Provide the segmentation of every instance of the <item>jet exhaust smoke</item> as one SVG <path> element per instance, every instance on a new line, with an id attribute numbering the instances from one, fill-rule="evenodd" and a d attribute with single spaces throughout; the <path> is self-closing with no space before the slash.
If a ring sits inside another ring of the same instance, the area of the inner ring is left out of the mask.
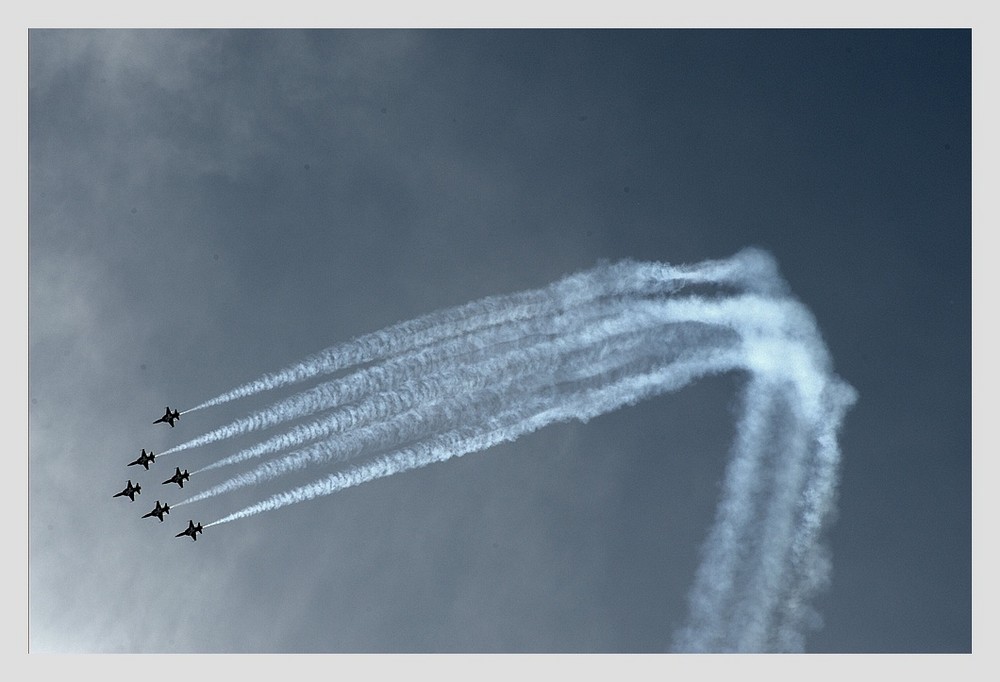
<path id="1" fill-rule="evenodd" d="M 734 438 L 712 529 L 705 542 L 689 600 L 688 622 L 672 636 L 675 651 L 803 651 L 806 633 L 819 619 L 809 602 L 828 581 L 830 561 L 821 536 L 833 510 L 840 455 L 836 437 L 845 413 L 857 399 L 856 391 L 832 373 L 832 363 L 811 312 L 792 297 L 769 253 L 747 248 L 728 259 L 683 266 L 628 261 L 600 265 L 537 290 L 487 298 L 403 322 L 328 349 L 191 408 L 189 412 L 358 366 L 354 371 L 302 391 L 160 454 L 196 447 L 294 420 L 311 418 L 204 467 L 202 471 L 274 456 L 175 505 L 187 504 L 265 482 L 307 467 L 333 468 L 312 483 L 272 495 L 213 522 L 207 528 L 339 491 L 365 482 L 489 448 L 561 421 L 584 420 L 687 385 L 701 377 L 735 370 L 747 374 Z"/>

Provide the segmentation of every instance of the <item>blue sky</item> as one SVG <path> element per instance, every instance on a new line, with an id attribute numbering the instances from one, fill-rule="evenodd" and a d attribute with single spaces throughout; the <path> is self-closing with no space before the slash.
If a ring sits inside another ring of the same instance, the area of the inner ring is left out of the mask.
<path id="1" fill-rule="evenodd" d="M 590 421 L 553 426 L 507 445 L 217 528 L 195 543 L 174 541 L 192 505 L 160 525 L 137 517 L 153 505 L 163 470 L 202 466 L 223 449 L 174 456 L 141 477 L 144 494 L 132 505 L 113 499 L 141 446 L 160 452 L 246 411 L 253 401 L 193 413 L 173 430 L 150 425 L 166 403 L 184 409 L 338 341 L 483 296 L 538 287 L 603 260 L 627 258 L 682 263 L 727 257 L 748 245 L 769 249 L 793 292 L 815 315 L 838 372 L 861 396 L 845 420 L 838 518 L 827 535 L 834 566 L 831 586 L 817 602 L 826 625 L 807 639 L 808 652 L 962 652 L 971 649 L 971 48 L 969 31 L 603 31 L 32 31 L 29 37 L 29 642 L 34 652 L 660 652 L 681 620 L 731 440 L 739 376 L 717 377 Z M 251 491 L 203 503 L 206 521 L 254 501 Z M 82 491 L 95 500 L 86 516 L 65 505 Z"/>

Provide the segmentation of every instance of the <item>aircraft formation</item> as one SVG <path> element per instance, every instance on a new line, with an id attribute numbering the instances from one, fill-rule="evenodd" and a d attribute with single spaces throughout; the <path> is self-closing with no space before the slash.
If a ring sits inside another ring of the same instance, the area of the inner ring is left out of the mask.
<path id="1" fill-rule="evenodd" d="M 143 447 L 139 456 L 136 460 L 129 462 L 126 466 L 140 465 L 148 471 L 151 463 L 155 463 L 155 455 L 151 449 L 148 453 Z M 170 505 L 156 500 L 155 507 L 140 518 L 156 517 L 162 524 L 165 514 L 170 514 Z M 113 497 L 126 496 L 134 503 L 135 496 L 141 494 L 141 484 L 133 484 L 130 478 L 125 488 L 120 492 L 116 493 Z M 180 467 L 175 467 L 175 474 L 161 484 L 176 483 L 181 489 L 184 485 L 184 481 L 189 480 L 190 475 L 187 469 L 181 471 Z M 193 540 L 197 540 L 197 533 L 203 533 L 202 524 L 189 520 L 188 527 L 174 537 L 183 537 L 190 536 Z M 180 419 L 180 412 L 167 406 L 164 415 L 152 423 L 167 423 L 174 428 L 174 422 Z"/>

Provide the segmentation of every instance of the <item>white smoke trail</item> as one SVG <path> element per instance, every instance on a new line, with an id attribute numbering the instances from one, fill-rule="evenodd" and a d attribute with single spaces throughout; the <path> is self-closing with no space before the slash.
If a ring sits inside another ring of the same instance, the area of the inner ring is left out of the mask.
<path id="1" fill-rule="evenodd" d="M 378 409 L 377 416 L 386 417 L 392 412 L 380 408 L 387 404 L 392 409 L 442 395 L 452 396 L 451 401 L 435 401 L 419 409 L 409 409 L 396 417 L 269 463 L 235 477 L 186 501 L 191 502 L 266 480 L 300 468 L 310 461 L 342 460 L 361 453 L 366 446 L 385 447 L 421 437 L 436 424 L 435 415 L 441 411 L 451 423 L 480 424 L 497 410 L 496 399 L 470 412 L 477 404 L 465 391 L 483 387 L 483 381 L 500 378 L 500 397 L 509 403 L 522 401 L 524 392 L 533 386 L 521 373 L 543 378 L 540 386 L 543 390 L 561 379 L 551 371 L 572 358 L 568 351 L 598 344 L 598 354 L 607 354 L 605 343 L 610 338 L 619 337 L 611 364 L 603 367 L 584 355 L 577 376 L 593 376 L 639 357 L 654 357 L 663 362 L 670 353 L 679 353 L 685 347 L 662 325 L 712 325 L 716 329 L 739 329 L 745 347 L 755 349 L 776 345 L 771 335 L 803 334 L 788 326 L 797 320 L 797 305 L 789 301 L 772 301 L 753 294 L 719 301 L 710 301 L 700 297 L 620 304 L 624 313 L 616 318 L 602 318 L 589 326 L 579 324 L 580 331 L 566 338 L 517 349 L 472 367 L 473 372 L 454 371 L 438 376 L 429 394 L 418 393 L 416 400 L 407 400 L 405 386 L 396 394 L 377 396 L 365 407 Z M 308 424 L 301 433 L 285 434 L 205 468 L 212 468 L 248 459 L 264 449 L 271 450 L 301 437 L 323 436 L 326 424 Z M 785 356 L 772 358 L 754 349 L 743 365 L 789 361 Z M 334 426 L 343 426 L 342 412 L 331 419 Z M 698 337 L 698 345 L 710 348 L 707 338 Z M 715 346 L 726 336 L 716 331 Z M 356 422 L 349 408 L 347 423 Z M 523 363 L 527 372 L 517 370 Z M 485 393 L 496 395 L 496 388 Z M 510 386 L 521 389 L 512 393 Z M 779 343 L 777 353 L 784 352 Z"/>
<path id="2" fill-rule="evenodd" d="M 556 312 L 551 316 L 512 323 L 504 327 L 491 326 L 462 337 L 451 335 L 441 343 L 422 347 L 403 356 L 355 372 L 343 378 L 322 383 L 162 452 L 162 456 L 205 445 L 276 425 L 283 422 L 300 418 L 353 401 L 387 388 L 396 389 L 400 382 L 424 376 L 434 372 L 455 367 L 458 360 L 464 360 L 466 364 L 485 358 L 492 359 L 506 347 L 522 348 L 527 340 L 541 340 L 554 336 L 561 339 L 582 325 L 604 318 L 623 316 L 621 305 L 608 303 L 577 310 L 573 314 Z"/>
<path id="3" fill-rule="evenodd" d="M 758 249 L 748 248 L 725 260 L 708 261 L 692 266 L 676 266 L 660 263 L 637 263 L 629 261 L 599 266 L 591 270 L 569 276 L 545 288 L 501 296 L 490 297 L 416 318 L 326 349 L 286 368 L 266 375 L 186 410 L 191 412 L 357 365 L 413 351 L 424 346 L 486 328 L 504 325 L 590 303 L 600 298 L 645 292 L 666 294 L 690 285 L 738 286 L 747 291 L 778 294 L 785 286 L 770 255 Z"/>
<path id="4" fill-rule="evenodd" d="M 791 297 L 770 255 L 747 249 L 730 259 L 680 267 L 630 262 L 601 266 L 535 291 L 483 300 L 403 323 L 341 345 L 215 399 L 220 402 L 356 364 L 379 363 L 276 404 L 227 429 L 262 428 L 342 404 L 342 408 L 245 449 L 206 469 L 316 442 L 253 468 L 178 504 L 184 504 L 259 483 L 313 464 L 358 461 L 317 481 L 268 498 L 206 525 L 210 527 L 507 442 L 557 421 L 585 420 L 715 373 L 742 369 L 748 376 L 721 497 L 689 598 L 689 623 L 674 635 L 673 647 L 680 651 L 800 651 L 806 631 L 818 619 L 808 602 L 828 579 L 830 563 L 820 537 L 834 505 L 839 457 L 836 431 L 857 394 L 836 376 L 811 313 Z M 222 428 L 211 438 L 229 437 Z"/>
<path id="5" fill-rule="evenodd" d="M 815 619 L 806 601 L 826 582 L 828 571 L 818 533 L 833 503 L 839 454 L 835 437 L 843 414 L 857 398 L 854 390 L 828 372 L 824 347 L 810 344 L 809 334 L 790 344 L 759 344 L 752 350 L 754 372 L 744 394 L 744 415 L 738 428 L 716 521 L 703 548 L 703 555 L 690 598 L 690 623 L 674 635 L 674 649 L 681 651 L 798 651 L 804 647 L 804 628 Z"/>
<path id="6" fill-rule="evenodd" d="M 429 409 L 439 409 L 438 401 L 442 396 L 467 400 L 465 394 L 496 384 L 498 376 L 505 383 L 516 381 L 523 386 L 534 377 L 544 377 L 543 381 L 552 382 L 556 364 L 591 368 L 610 347 L 623 357 L 650 341 L 643 338 L 638 327 L 632 328 L 622 320 L 604 320 L 589 329 L 565 338 L 537 343 L 527 340 L 523 344 L 482 361 L 450 368 L 425 377 L 409 380 L 388 391 L 383 391 L 355 404 L 330 412 L 324 417 L 299 425 L 204 467 L 196 473 L 234 464 L 357 428 L 371 422 L 393 418 L 406 411 L 408 415 L 419 404 Z M 666 327 L 659 333 L 665 338 L 678 337 L 681 332 Z"/>
<path id="7" fill-rule="evenodd" d="M 578 391 L 589 382 L 606 383 L 614 373 L 647 371 L 652 364 L 663 365 L 669 356 L 675 355 L 680 367 L 696 364 L 692 357 L 705 354 L 708 338 L 714 335 L 717 348 L 733 344 L 733 339 L 723 331 L 702 326 L 654 328 L 617 341 L 611 348 L 591 346 L 581 351 L 564 355 L 562 362 L 564 369 L 553 372 L 496 373 L 493 382 L 459 388 L 428 404 L 413 408 L 389 420 L 358 429 L 263 464 L 178 503 L 185 504 L 260 483 L 300 469 L 311 464 L 352 459 L 362 453 L 396 447 L 401 443 L 423 439 L 438 431 L 460 424 L 474 430 L 511 404 L 532 404 L 536 412 L 550 408 L 562 399 L 555 388 L 576 385 Z M 558 359 L 549 357 L 549 365 L 559 364 Z M 555 350 L 547 349 L 550 357 Z M 656 350 L 666 346 L 668 351 Z"/>
<path id="8" fill-rule="evenodd" d="M 329 494 L 373 480 L 491 447 L 502 442 L 510 441 L 554 422 L 575 419 L 585 422 L 593 417 L 652 396 L 682 387 L 695 378 L 716 372 L 722 372 L 737 366 L 738 351 L 721 351 L 693 362 L 677 362 L 666 368 L 627 377 L 607 386 L 577 392 L 554 404 L 551 389 L 490 416 L 482 427 L 463 426 L 414 445 L 329 476 L 310 484 L 279 494 L 211 523 L 206 528 Z"/>

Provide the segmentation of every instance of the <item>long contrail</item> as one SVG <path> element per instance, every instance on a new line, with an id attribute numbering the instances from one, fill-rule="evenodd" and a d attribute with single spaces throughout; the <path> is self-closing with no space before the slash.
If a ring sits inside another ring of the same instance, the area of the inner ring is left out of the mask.
<path id="1" fill-rule="evenodd" d="M 489 297 L 463 305 L 435 312 L 325 349 L 281 370 L 267 374 L 186 410 L 190 412 L 303 381 L 319 375 L 332 373 L 348 367 L 390 357 L 471 332 L 588 304 L 600 298 L 635 294 L 671 293 L 689 285 L 736 286 L 749 291 L 771 292 L 784 286 L 769 255 L 757 249 L 745 249 L 730 259 L 704 262 L 694 266 L 674 266 L 662 263 L 638 263 L 631 261 L 601 265 L 591 270 L 566 277 L 545 288 L 501 296 Z"/>
<path id="2" fill-rule="evenodd" d="M 549 316 L 513 322 L 503 327 L 493 326 L 482 328 L 461 337 L 451 334 L 440 343 L 425 346 L 379 364 L 360 370 L 340 379 L 324 382 L 162 452 L 162 456 L 220 441 L 303 417 L 369 396 L 374 392 L 397 387 L 401 381 L 411 380 L 441 371 L 452 371 L 456 367 L 466 367 L 479 360 L 497 362 L 497 356 L 505 352 L 521 350 L 526 343 L 533 341 L 543 342 L 552 337 L 563 339 L 582 325 L 590 324 L 587 333 L 599 334 L 604 327 L 598 321 L 609 318 L 620 318 L 624 312 L 621 304 L 598 303 L 587 308 L 579 309 L 570 314 L 555 312 Z"/>
<path id="3" fill-rule="evenodd" d="M 720 332 L 739 325 L 745 346 L 752 339 L 755 351 L 733 368 L 762 363 L 761 347 L 783 343 L 785 334 L 796 332 L 785 323 L 796 320 L 794 304 L 784 301 L 772 301 L 753 295 L 713 301 L 698 297 L 621 304 L 628 313 L 617 319 L 603 319 L 568 337 L 501 354 L 494 359 L 455 371 L 436 375 L 437 382 L 422 383 L 418 392 L 405 384 L 394 393 L 381 393 L 359 406 L 342 410 L 324 420 L 298 427 L 204 468 L 208 469 L 235 463 L 330 434 L 344 427 L 381 418 L 377 423 L 351 432 L 237 476 L 179 504 L 196 501 L 297 470 L 308 462 L 350 459 L 364 452 L 423 437 L 443 420 L 465 424 L 479 423 L 495 413 L 497 401 L 520 402 L 536 384 L 543 390 L 566 377 L 554 371 L 569 364 L 577 376 L 595 376 L 640 357 L 665 362 L 670 353 L 677 354 L 686 347 L 721 348 L 736 336 Z M 788 371 L 795 366 L 794 353 L 780 347 L 772 358 Z M 477 398 L 468 393 L 474 389 L 495 398 L 484 407 L 477 406 Z M 543 409 L 554 408 L 555 397 Z M 440 395 L 450 396 L 450 400 L 437 400 Z M 694 330 L 709 330 L 700 335 Z"/>
<path id="4" fill-rule="evenodd" d="M 689 620 L 672 638 L 676 651 L 798 651 L 804 649 L 805 634 L 819 619 L 809 603 L 829 580 L 830 559 L 821 537 L 833 509 L 840 455 L 836 437 L 844 415 L 857 398 L 854 390 L 833 374 L 831 361 L 812 314 L 791 295 L 769 254 L 750 248 L 729 259 L 679 267 L 628 261 L 594 268 L 533 291 L 486 299 L 418 318 L 339 345 L 206 402 L 200 408 L 357 365 L 372 364 L 302 392 L 173 449 L 183 449 L 331 410 L 205 467 L 209 469 L 287 451 L 177 504 L 187 504 L 318 465 L 336 470 L 309 484 L 273 495 L 207 525 L 214 526 L 311 499 L 372 480 L 482 450 L 561 421 L 583 421 L 717 373 L 741 370 L 747 377 L 740 399 L 743 403 L 716 513 L 689 596 Z"/>
<path id="5" fill-rule="evenodd" d="M 639 329 L 620 324 L 595 324 L 593 329 L 563 338 L 534 343 L 528 342 L 523 347 L 506 350 L 481 361 L 458 366 L 400 383 L 397 387 L 376 393 L 370 397 L 339 409 L 332 410 L 322 417 L 296 426 L 206 466 L 195 473 L 235 464 L 358 428 L 367 424 L 395 418 L 415 410 L 417 415 L 429 410 L 441 410 L 441 398 L 468 400 L 469 393 L 496 385 L 499 377 L 502 383 L 516 382 L 521 389 L 540 377 L 543 382 L 551 382 L 553 375 L 553 358 L 559 355 L 562 365 L 592 369 L 611 346 L 621 358 L 645 341 Z M 679 335 L 679 330 L 663 328 L 660 332 L 661 340 Z M 694 332 L 687 330 L 690 337 Z"/>
<path id="6" fill-rule="evenodd" d="M 562 397 L 551 387 L 504 409 L 496 409 L 484 422 L 459 427 L 421 442 L 329 476 L 313 483 L 279 494 L 206 525 L 212 526 L 326 495 L 369 481 L 484 449 L 503 442 L 512 440 L 557 421 L 579 420 L 584 422 L 592 417 L 656 394 L 676 389 L 705 374 L 730 369 L 736 364 L 733 351 L 717 353 L 712 358 L 700 358 L 695 362 L 678 362 L 656 371 L 630 376 L 609 386 L 579 390 Z M 274 476 L 298 469 L 310 458 L 326 455 L 320 447 L 302 456 L 297 453 L 277 461 Z M 266 467 L 259 471 L 262 479 L 271 477 Z M 177 504 L 192 502 L 193 498 Z"/>
<path id="7" fill-rule="evenodd" d="M 260 483 L 314 464 L 349 461 L 364 453 L 372 453 L 396 447 L 401 443 L 422 440 L 460 423 L 469 428 L 480 428 L 498 412 L 515 403 L 522 412 L 529 403 L 534 411 L 542 411 L 562 400 L 559 394 L 582 390 L 585 385 L 607 383 L 614 374 L 645 372 L 652 364 L 664 364 L 667 353 L 653 351 L 658 344 L 669 344 L 679 366 L 696 364 L 692 356 L 704 354 L 704 339 L 713 334 L 720 349 L 729 336 L 725 331 L 700 326 L 693 328 L 655 328 L 644 334 L 636 334 L 627 339 L 618 339 L 614 353 L 608 353 L 607 348 L 593 346 L 566 355 L 567 365 L 562 372 L 509 374 L 498 371 L 492 381 L 470 384 L 411 408 L 387 420 L 344 432 L 334 437 L 260 465 L 178 503 L 178 506 Z M 251 451 L 244 451 L 240 459 L 248 459 Z M 225 460 L 206 469 L 231 463 Z M 546 395 L 544 404 L 539 402 L 541 395 Z"/>

